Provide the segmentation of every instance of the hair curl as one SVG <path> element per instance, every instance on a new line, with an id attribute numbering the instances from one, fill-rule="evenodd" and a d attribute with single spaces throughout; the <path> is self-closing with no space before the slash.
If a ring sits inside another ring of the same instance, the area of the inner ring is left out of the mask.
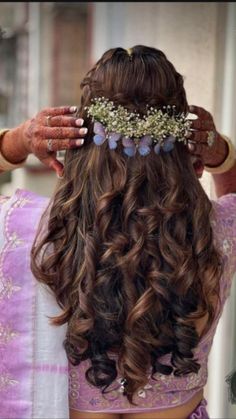
<path id="1" fill-rule="evenodd" d="M 157 155 L 151 152 L 148 156 L 125 157 L 120 144 L 116 150 L 110 150 L 106 143 L 99 147 L 92 143 L 92 125 L 84 110 L 93 97 L 104 96 L 144 115 L 147 104 L 159 107 L 169 104 L 176 105 L 179 112 L 186 112 L 188 108 L 182 77 L 162 52 L 156 49 L 137 45 L 132 50 L 132 60 L 124 49 L 118 48 L 107 51 L 81 82 L 82 94 L 80 114 L 89 130 L 84 146 L 78 150 L 71 150 L 66 153 L 65 168 L 65 177 L 60 181 L 47 213 L 47 231 L 41 236 L 44 217 L 32 251 L 32 271 L 38 280 L 48 285 L 53 291 L 59 304 L 63 309 L 63 314 L 52 321 L 58 325 L 68 322 L 67 335 L 65 345 L 69 360 L 76 365 L 87 358 L 92 362 L 86 373 L 87 380 L 105 392 L 116 378 L 118 369 L 126 381 L 125 394 L 132 404 L 134 394 L 147 383 L 149 371 L 179 376 L 198 371 L 200 366 L 193 354 L 193 350 L 198 344 L 201 337 L 211 326 L 215 313 L 212 297 L 219 296 L 220 258 L 214 246 L 210 221 L 211 203 L 196 176 L 187 149 L 183 144 L 177 143 L 173 151 Z M 195 321 L 208 313 L 208 323 L 200 337 L 196 330 Z M 160 356 L 171 353 L 171 366 L 160 363 Z M 112 352 L 117 355 L 117 362 L 111 356 Z"/>

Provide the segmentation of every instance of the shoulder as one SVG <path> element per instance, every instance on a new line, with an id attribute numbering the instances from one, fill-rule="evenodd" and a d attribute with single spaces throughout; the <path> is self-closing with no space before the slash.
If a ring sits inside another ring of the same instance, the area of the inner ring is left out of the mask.
<path id="1" fill-rule="evenodd" d="M 31 208 L 32 211 L 33 207 L 38 208 L 46 208 L 49 203 L 49 198 L 44 196 L 39 195 L 31 191 L 23 189 L 17 189 L 15 193 L 11 196 L 6 196 L 0 195 L 0 209 L 3 210 L 6 208 L 14 206 L 15 208 L 20 207 Z"/>
<path id="2" fill-rule="evenodd" d="M 221 234 L 226 234 L 226 236 L 236 237 L 236 193 L 234 194 L 228 194 L 223 196 L 216 200 L 212 200 L 212 225 L 216 233 L 221 231 Z"/>
<path id="3" fill-rule="evenodd" d="M 213 208 L 211 221 L 215 243 L 218 249 L 223 256 L 224 266 L 224 273 L 222 283 L 226 289 L 225 292 L 225 299 L 229 295 L 232 278 L 236 271 L 236 193 L 234 194 L 227 194 L 216 200 L 212 201 Z"/>
<path id="4" fill-rule="evenodd" d="M 8 237 L 12 237 L 15 235 L 22 238 L 25 243 L 30 243 L 33 239 L 42 216 L 47 208 L 49 203 L 49 198 L 45 197 L 24 189 L 17 189 L 15 193 L 10 197 L 1 197 L 0 200 L 1 205 L 0 210 L 0 241 L 5 241 Z"/>
<path id="5" fill-rule="evenodd" d="M 229 193 L 231 194 L 224 195 L 216 200 L 212 200 L 213 209 L 214 211 L 216 216 L 221 217 L 225 215 L 226 215 L 233 219 L 236 219 L 236 193 Z"/>
<path id="6" fill-rule="evenodd" d="M 14 195 L 14 198 L 19 201 L 23 201 L 30 206 L 40 206 L 44 207 L 48 205 L 49 201 L 49 198 L 38 194 L 28 190 L 22 189 L 17 189 Z"/>

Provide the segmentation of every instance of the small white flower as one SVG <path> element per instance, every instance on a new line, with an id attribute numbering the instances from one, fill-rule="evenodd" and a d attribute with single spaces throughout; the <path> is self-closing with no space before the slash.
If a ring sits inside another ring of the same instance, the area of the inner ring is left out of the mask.
<path id="1" fill-rule="evenodd" d="M 230 252 L 231 248 L 231 243 L 228 239 L 224 239 L 223 244 L 223 250 L 225 254 L 226 252 L 226 254 Z"/>
<path id="2" fill-rule="evenodd" d="M 146 398 L 146 392 L 144 390 L 140 390 L 139 392 L 138 390 L 138 397 L 145 398 Z"/>

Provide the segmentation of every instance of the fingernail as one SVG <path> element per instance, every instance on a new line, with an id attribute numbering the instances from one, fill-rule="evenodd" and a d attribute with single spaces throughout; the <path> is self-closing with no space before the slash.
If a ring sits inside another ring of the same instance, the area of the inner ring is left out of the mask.
<path id="1" fill-rule="evenodd" d="M 80 134 L 82 135 L 87 134 L 88 130 L 87 128 L 83 128 L 81 129 L 80 130 Z"/>
<path id="2" fill-rule="evenodd" d="M 78 146 L 83 145 L 84 141 L 84 139 L 77 139 L 75 142 L 76 145 Z"/>
<path id="3" fill-rule="evenodd" d="M 58 179 L 60 179 L 64 178 L 64 174 L 62 171 L 61 173 L 57 172 L 56 174 Z"/>
<path id="4" fill-rule="evenodd" d="M 70 107 L 69 111 L 72 113 L 75 113 L 77 111 L 77 107 L 75 106 L 71 106 L 73 107 Z"/>
<path id="5" fill-rule="evenodd" d="M 78 126 L 82 126 L 84 123 L 84 121 L 81 117 L 79 120 L 78 118 L 75 122 L 76 125 Z"/>
<path id="6" fill-rule="evenodd" d="M 195 145 L 191 143 L 188 143 L 188 148 L 190 151 L 194 151 L 195 149 Z"/>

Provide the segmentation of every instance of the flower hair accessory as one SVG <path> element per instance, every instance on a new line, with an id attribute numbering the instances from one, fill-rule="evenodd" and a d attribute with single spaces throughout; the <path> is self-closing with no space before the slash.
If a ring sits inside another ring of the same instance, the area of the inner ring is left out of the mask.
<path id="1" fill-rule="evenodd" d="M 93 140 L 95 144 L 99 146 L 108 140 L 108 145 L 110 149 L 116 149 L 119 141 L 121 141 L 124 148 L 125 154 L 131 157 L 138 151 L 140 155 L 145 156 L 149 154 L 153 145 L 155 154 L 159 154 L 161 150 L 168 152 L 174 148 L 175 141 L 183 142 L 187 144 L 186 134 L 188 133 L 190 126 L 190 121 L 187 120 L 184 113 L 176 113 L 176 105 L 163 107 L 162 110 L 151 107 L 147 107 L 147 113 L 142 117 L 136 112 L 131 112 L 121 105 L 115 106 L 113 102 L 103 97 L 93 99 L 91 105 L 85 108 L 89 116 L 91 116 L 94 123 L 94 135 Z"/>

